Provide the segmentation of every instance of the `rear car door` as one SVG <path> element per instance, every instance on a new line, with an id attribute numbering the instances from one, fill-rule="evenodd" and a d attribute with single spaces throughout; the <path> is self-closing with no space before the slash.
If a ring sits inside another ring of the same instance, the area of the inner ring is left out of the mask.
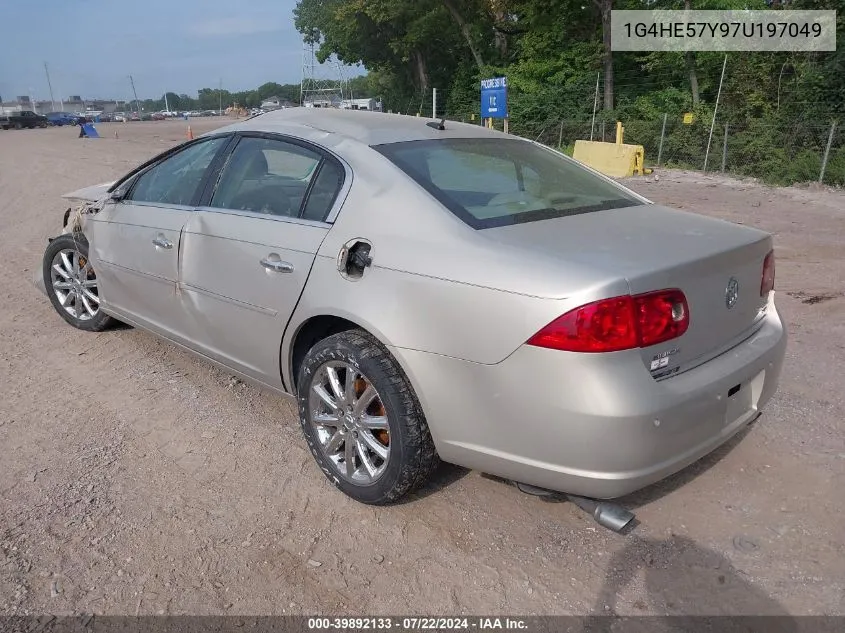
<path id="1" fill-rule="evenodd" d="M 106 310 L 172 337 L 181 335 L 184 331 L 183 307 L 177 296 L 177 287 L 181 234 L 200 195 L 207 176 L 215 158 L 232 138 L 227 135 L 196 140 L 144 169 L 117 188 L 121 192 L 97 214 L 90 216 L 86 228 L 90 245 L 90 254 L 98 275 L 100 296 Z"/>
<path id="2" fill-rule="evenodd" d="M 279 365 L 280 344 L 285 327 L 299 299 L 318 250 L 331 225 L 327 221 L 340 203 L 344 182 L 348 182 L 345 165 L 320 148 L 284 136 L 241 133 L 214 183 L 209 182 L 202 206 L 191 216 L 184 232 L 181 292 L 190 320 L 191 344 L 213 358 L 272 387 L 282 387 Z"/>

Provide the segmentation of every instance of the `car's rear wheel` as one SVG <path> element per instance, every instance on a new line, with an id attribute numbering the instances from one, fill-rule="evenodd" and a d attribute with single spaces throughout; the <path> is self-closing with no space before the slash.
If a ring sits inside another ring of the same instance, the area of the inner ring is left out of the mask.
<path id="1" fill-rule="evenodd" d="M 319 341 L 306 355 L 298 372 L 297 389 L 300 421 L 306 439 L 317 462 L 329 480 L 344 493 L 360 502 L 379 505 L 394 502 L 426 481 L 439 461 L 422 409 L 407 378 L 394 358 L 374 337 L 361 330 L 349 330 Z"/>
<path id="2" fill-rule="evenodd" d="M 79 234 L 64 234 L 52 240 L 45 251 L 43 259 L 43 272 L 44 286 L 55 309 L 67 322 L 79 329 L 89 331 L 101 331 L 114 323 L 114 319 L 101 311 L 97 277 L 88 258 L 88 243 L 84 236 Z"/>

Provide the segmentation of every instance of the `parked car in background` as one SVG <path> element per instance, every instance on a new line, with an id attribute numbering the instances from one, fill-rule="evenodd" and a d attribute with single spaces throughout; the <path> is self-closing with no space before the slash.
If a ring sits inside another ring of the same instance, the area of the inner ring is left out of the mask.
<path id="1" fill-rule="evenodd" d="M 98 122 L 113 122 L 114 118 L 113 114 L 107 113 L 102 113 L 97 116 L 94 120 Z"/>
<path id="2" fill-rule="evenodd" d="M 168 116 L 161 112 L 155 112 L 150 115 L 152 120 L 158 121 L 161 120 L 165 120 Z"/>
<path id="3" fill-rule="evenodd" d="M 115 112 L 113 115 L 113 121 L 116 122 L 125 122 L 127 121 L 127 117 L 126 113 L 122 112 Z"/>
<path id="4" fill-rule="evenodd" d="M 28 128 L 32 129 L 38 127 L 44 128 L 50 125 L 48 118 L 30 111 L 23 111 L 13 113 L 0 118 L 0 127 L 7 129 L 13 128 L 18 129 Z"/>
<path id="5" fill-rule="evenodd" d="M 128 120 L 131 121 L 140 121 L 141 119 L 140 115 L 136 112 L 133 112 L 129 115 Z"/>
<path id="6" fill-rule="evenodd" d="M 119 180 L 66 195 L 90 202 L 46 248 L 41 275 L 51 303 L 64 320 L 81 330 L 100 331 L 116 319 L 148 330 L 273 391 L 294 395 L 306 443 L 327 479 L 352 498 L 372 505 L 392 502 L 426 481 L 439 459 L 533 486 L 601 499 L 619 497 L 669 476 L 719 447 L 755 420 L 776 391 L 786 348 L 786 330 L 775 305 L 773 236 L 753 228 L 657 205 L 620 184 L 541 144 L 474 125 L 349 110 L 290 108 L 226 127 L 164 152 Z"/>
<path id="7" fill-rule="evenodd" d="M 53 112 L 46 115 L 47 118 L 51 125 L 57 126 L 72 125 L 78 125 L 78 116 L 72 113 L 66 112 Z"/>

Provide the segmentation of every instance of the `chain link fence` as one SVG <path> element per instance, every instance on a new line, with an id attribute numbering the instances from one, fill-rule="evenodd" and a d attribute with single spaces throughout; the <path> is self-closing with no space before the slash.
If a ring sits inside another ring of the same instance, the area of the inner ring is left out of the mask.
<path id="1" fill-rule="evenodd" d="M 845 188 L 845 127 L 834 121 L 799 122 L 787 123 L 777 121 L 757 120 L 734 123 L 717 119 L 711 135 L 711 121 L 698 119 L 686 124 L 682 115 L 665 114 L 650 120 L 643 119 L 623 121 L 623 141 L 627 144 L 642 145 L 645 152 L 646 166 L 720 172 L 746 177 L 753 177 L 770 184 L 791 185 L 796 183 L 817 182 Z M 576 139 L 616 142 L 616 122 L 565 119 L 556 121 L 510 123 L 510 132 L 560 149 L 571 156 Z"/>
<path id="2" fill-rule="evenodd" d="M 757 119 L 737 121 L 717 117 L 711 133 L 712 117 L 696 113 L 689 122 L 681 112 L 666 113 L 649 118 L 622 120 L 625 144 L 643 145 L 646 167 L 683 169 L 726 173 L 744 177 L 752 177 L 773 185 L 819 182 L 836 187 L 845 187 L 845 125 L 836 121 L 810 120 L 786 121 L 775 119 Z M 509 121 L 509 132 L 550 146 L 572 155 L 576 139 L 616 143 L 616 120 L 604 120 L 605 113 L 599 111 L 594 118 L 534 119 L 530 108 L 522 108 Z M 455 112 L 447 109 L 447 91 L 430 91 L 410 99 L 398 112 L 429 118 L 445 117 L 469 123 L 482 124 L 480 115 L 470 110 Z M 503 130 L 503 120 L 494 120 L 495 129 Z"/>

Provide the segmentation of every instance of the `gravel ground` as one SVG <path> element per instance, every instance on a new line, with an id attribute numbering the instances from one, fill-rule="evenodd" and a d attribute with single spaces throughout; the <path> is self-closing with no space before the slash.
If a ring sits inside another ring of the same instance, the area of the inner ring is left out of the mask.
<path id="1" fill-rule="evenodd" d="M 779 393 L 751 430 L 681 474 L 625 500 L 637 513 L 640 525 L 626 537 L 603 530 L 571 504 L 538 499 L 480 473 L 445 466 L 429 487 L 396 507 L 372 508 L 348 500 L 326 482 L 307 450 L 290 403 L 246 385 L 143 332 L 126 327 L 98 334 L 81 333 L 67 326 L 32 284 L 48 236 L 58 233 L 64 208 L 60 193 L 113 178 L 185 137 L 185 122 L 100 124 L 101 140 L 77 140 L 74 128 L 0 132 L 0 248 L 6 264 L 0 287 L 0 613 L 193 614 L 444 614 L 497 612 L 527 614 L 646 613 L 845 614 L 845 530 L 843 526 L 845 383 L 841 369 L 845 353 L 845 196 L 841 192 L 795 188 L 776 189 L 730 179 L 676 171 L 630 183 L 655 201 L 763 228 L 774 233 L 778 256 L 777 299 L 792 335 Z M 192 121 L 195 134 L 206 131 L 218 121 Z"/>

